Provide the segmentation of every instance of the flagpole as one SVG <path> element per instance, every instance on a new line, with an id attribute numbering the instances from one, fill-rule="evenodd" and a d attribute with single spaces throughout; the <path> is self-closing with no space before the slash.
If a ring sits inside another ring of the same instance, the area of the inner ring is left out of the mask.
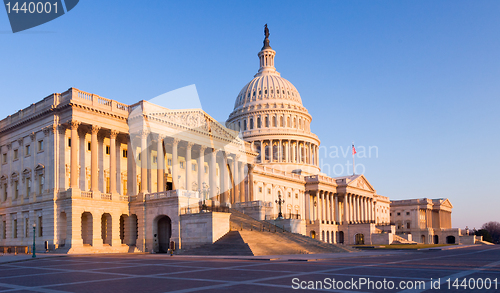
<path id="1" fill-rule="evenodd" d="M 354 144 L 352 141 L 352 148 L 353 164 L 353 175 L 355 175 L 355 153 Z"/>

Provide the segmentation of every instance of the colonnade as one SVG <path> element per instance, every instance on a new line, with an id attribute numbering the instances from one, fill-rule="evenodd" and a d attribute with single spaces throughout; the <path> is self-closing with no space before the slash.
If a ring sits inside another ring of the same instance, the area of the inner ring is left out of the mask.
<path id="1" fill-rule="evenodd" d="M 172 190 L 183 188 L 187 190 L 194 190 L 202 192 L 208 191 L 208 197 L 213 200 L 219 195 L 220 202 L 226 204 L 251 200 L 247 194 L 245 186 L 245 169 L 247 165 L 240 154 L 227 153 L 226 151 L 209 147 L 147 131 L 140 131 L 138 136 L 131 136 L 123 132 L 121 141 L 127 141 L 127 171 L 128 193 L 135 194 L 146 194 L 155 192 L 164 192 L 166 188 L 166 171 L 169 166 L 172 179 Z M 120 193 L 117 187 L 117 162 L 119 158 L 117 150 L 117 137 L 120 133 L 112 129 L 105 130 L 95 124 L 81 129 L 84 133 L 87 128 L 91 133 L 90 151 L 91 155 L 90 192 L 99 192 L 99 179 L 103 180 L 99 167 L 98 132 L 104 133 L 110 138 L 109 165 L 109 194 Z M 78 190 L 79 170 L 79 147 L 71 147 L 70 154 L 70 188 Z M 72 120 L 69 124 L 72 140 L 76 142 L 79 138 L 78 130 L 81 125 L 79 121 Z M 184 156 L 186 164 L 181 171 L 179 156 Z M 170 150 L 171 160 L 170 164 L 166 164 L 166 150 Z M 152 185 L 154 173 L 156 173 L 156 188 Z M 136 154 L 133 148 L 140 146 L 140 154 Z M 134 184 L 140 169 L 139 184 Z M 156 163 L 156 172 L 151 172 L 154 163 Z M 209 181 L 205 182 L 205 173 L 208 173 Z M 193 160 L 197 166 L 197 173 L 193 167 Z M 153 151 L 156 152 L 156 157 L 153 161 Z M 217 164 L 221 173 L 217 175 Z M 205 171 L 205 162 L 209 166 Z M 181 176 L 181 172 L 185 172 L 184 176 Z"/>
<path id="2" fill-rule="evenodd" d="M 269 162 L 290 163 L 298 163 L 309 164 L 319 166 L 318 147 L 316 144 L 310 142 L 297 140 L 275 139 L 268 139 L 266 140 L 260 140 L 252 142 L 253 146 L 253 149 L 258 150 L 259 155 L 258 160 L 261 163 Z"/>
<path id="3" fill-rule="evenodd" d="M 342 224 L 349 223 L 353 224 L 364 223 L 375 223 L 375 203 L 373 198 L 356 194 L 349 193 L 343 194 L 322 190 L 314 190 L 309 192 L 306 198 L 306 220 L 310 223 L 318 221 L 323 224 Z"/>

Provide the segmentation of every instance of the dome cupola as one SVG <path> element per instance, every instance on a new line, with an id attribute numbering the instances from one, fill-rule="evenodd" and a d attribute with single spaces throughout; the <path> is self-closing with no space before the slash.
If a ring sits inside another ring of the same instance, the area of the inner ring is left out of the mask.
<path id="1" fill-rule="evenodd" d="M 252 143 L 254 150 L 260 154 L 257 159 L 257 163 L 284 167 L 285 171 L 295 171 L 299 169 L 307 173 L 315 173 L 319 172 L 318 154 L 319 140 L 317 136 L 310 131 L 311 116 L 303 105 L 300 95 L 294 85 L 283 77 L 276 69 L 274 61 L 277 52 L 271 48 L 269 38 L 270 33 L 266 23 L 264 30 L 265 38 L 264 45 L 258 55 L 260 64 L 259 69 L 252 80 L 243 87 L 236 99 L 233 111 L 226 122 L 228 128 L 241 131 L 243 140 Z"/>

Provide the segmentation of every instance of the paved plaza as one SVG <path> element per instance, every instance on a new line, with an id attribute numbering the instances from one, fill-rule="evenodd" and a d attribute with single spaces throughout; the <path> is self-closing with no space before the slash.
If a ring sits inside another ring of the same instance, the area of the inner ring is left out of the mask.
<path id="1" fill-rule="evenodd" d="M 318 291 L 341 292 L 500 292 L 493 282 L 491 289 L 474 290 L 464 287 L 447 289 L 447 279 L 472 279 L 493 280 L 500 277 L 500 246 L 476 246 L 459 249 L 416 251 L 375 251 L 341 254 L 303 255 L 272 257 L 251 257 L 247 258 L 170 256 L 160 254 L 65 256 L 57 256 L 23 260 L 0 264 L 0 292 L 293 292 L 292 286 L 307 288 L 312 284 L 316 286 L 323 285 L 323 289 L 316 287 Z M 363 278 L 374 285 L 392 282 L 397 286 L 393 289 L 368 289 L 366 284 L 361 289 L 359 281 Z M 401 281 L 414 285 L 418 281 L 425 284 L 425 290 L 403 290 L 398 287 Z M 331 289 L 332 284 L 347 286 L 353 285 L 358 288 Z M 430 289 L 431 278 L 435 288 L 438 280 L 441 289 Z M 8 256 L 0 257 L 0 263 L 9 260 Z"/>

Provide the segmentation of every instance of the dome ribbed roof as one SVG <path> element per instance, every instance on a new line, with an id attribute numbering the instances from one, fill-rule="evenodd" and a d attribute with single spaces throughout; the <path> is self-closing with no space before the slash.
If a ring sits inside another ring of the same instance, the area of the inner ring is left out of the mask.
<path id="1" fill-rule="evenodd" d="M 302 107 L 301 97 L 299 93 L 292 83 L 276 74 L 266 74 L 262 75 L 258 75 L 247 84 L 243 88 L 237 96 L 234 108 L 235 110 L 240 107 L 250 106 L 250 105 L 264 102 L 275 103 L 279 103 L 286 102 L 287 104 L 291 104 L 295 103 Z"/>

